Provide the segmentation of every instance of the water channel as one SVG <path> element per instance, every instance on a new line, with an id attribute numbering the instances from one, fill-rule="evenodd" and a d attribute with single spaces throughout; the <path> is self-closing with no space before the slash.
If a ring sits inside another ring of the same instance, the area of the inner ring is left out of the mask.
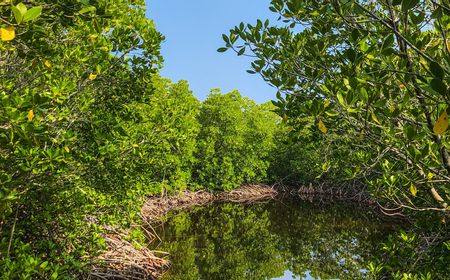
<path id="1" fill-rule="evenodd" d="M 380 249 L 389 234 L 400 227 L 394 222 L 383 218 L 366 208 L 350 203 L 330 201 L 321 201 L 291 200 L 273 200 L 268 202 L 249 205 L 226 203 L 217 203 L 202 207 L 196 207 L 189 210 L 170 212 L 157 230 L 161 240 L 154 244 L 158 249 L 170 253 L 171 268 L 161 279 L 168 280 L 227 279 L 359 279 L 368 277 L 367 265 L 373 260 L 381 257 Z"/>

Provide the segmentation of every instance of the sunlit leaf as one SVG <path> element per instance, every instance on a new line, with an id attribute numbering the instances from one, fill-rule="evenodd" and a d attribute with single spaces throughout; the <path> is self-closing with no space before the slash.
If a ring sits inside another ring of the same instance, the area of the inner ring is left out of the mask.
<path id="1" fill-rule="evenodd" d="M 326 134 L 328 130 L 325 125 L 322 121 L 323 120 L 319 120 L 318 126 L 320 131 L 325 134 Z"/>
<path id="2" fill-rule="evenodd" d="M 435 124 L 433 128 L 433 131 L 435 135 L 440 135 L 444 133 L 448 128 L 449 125 L 448 120 L 448 115 L 446 111 L 444 111 L 438 119 Z"/>
<path id="3" fill-rule="evenodd" d="M 396 108 L 394 104 L 392 104 L 389 106 L 389 110 L 392 114 L 394 112 Z"/>
<path id="4" fill-rule="evenodd" d="M 91 81 L 96 79 L 97 78 L 97 74 L 91 73 L 89 76 L 89 80 L 91 80 Z"/>
<path id="5" fill-rule="evenodd" d="M 40 6 L 36 6 L 38 7 L 34 7 L 27 11 L 23 17 L 23 21 L 26 22 L 33 20 L 40 16 L 42 11 L 42 7 Z"/>
<path id="6" fill-rule="evenodd" d="M 11 6 L 11 9 L 13 13 L 17 24 L 20 24 L 22 22 L 23 18 L 23 16 L 20 10 L 15 6 Z"/>
<path id="7" fill-rule="evenodd" d="M 338 102 L 339 102 L 341 106 L 345 107 L 346 105 L 346 104 L 343 97 L 341 93 L 337 93 L 336 98 L 337 96 Z"/>
<path id="8" fill-rule="evenodd" d="M 52 65 L 50 61 L 49 60 L 45 60 L 44 62 L 44 66 L 49 69 L 53 68 L 52 67 Z"/>
<path id="9" fill-rule="evenodd" d="M 417 193 L 417 187 L 415 185 L 411 184 L 410 189 L 411 194 L 415 197 Z"/>
<path id="10" fill-rule="evenodd" d="M 340 114 L 336 112 L 327 112 L 329 111 L 325 112 L 328 116 L 333 117 L 337 116 Z"/>
<path id="11" fill-rule="evenodd" d="M 371 114 L 371 116 L 372 120 L 376 123 L 380 125 L 381 125 L 381 124 L 376 115 L 373 111 Z"/>
<path id="12" fill-rule="evenodd" d="M 16 7 L 20 12 L 23 17 L 27 12 L 28 9 L 27 9 L 26 5 L 21 2 L 22 3 L 17 4 Z"/>
<path id="13" fill-rule="evenodd" d="M 33 110 L 29 110 L 28 114 L 27 115 L 28 121 L 31 122 L 32 121 L 34 117 L 34 113 Z"/>
<path id="14" fill-rule="evenodd" d="M 96 8 L 95 6 L 90 6 L 82 8 L 79 12 L 79 14 L 90 13 L 95 13 L 97 9 Z"/>
<path id="15" fill-rule="evenodd" d="M 15 37 L 15 28 L 13 26 L 9 26 L 5 28 L 0 28 L 0 37 L 2 41 L 10 41 L 14 39 Z"/>

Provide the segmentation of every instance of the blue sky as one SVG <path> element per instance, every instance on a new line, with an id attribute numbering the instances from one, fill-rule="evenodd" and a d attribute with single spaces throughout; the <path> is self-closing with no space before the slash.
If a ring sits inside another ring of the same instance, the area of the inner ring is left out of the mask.
<path id="1" fill-rule="evenodd" d="M 155 22 L 158 30 L 166 36 L 166 40 L 162 45 L 162 52 L 165 62 L 161 75 L 174 81 L 187 80 L 196 96 L 202 101 L 206 98 L 211 88 L 219 88 L 225 93 L 236 89 L 240 91 L 242 95 L 250 97 L 260 103 L 275 99 L 276 90 L 265 83 L 259 75 L 251 75 L 246 72 L 250 64 L 250 60 L 244 57 L 237 57 L 233 52 L 219 53 L 215 50 L 223 46 L 222 35 L 241 22 L 250 23 L 255 23 L 257 18 L 268 19 L 273 22 L 277 20 L 277 15 L 269 11 L 270 0 L 193 0 L 189 1 L 183 0 L 146 0 L 147 6 L 147 16 Z"/>

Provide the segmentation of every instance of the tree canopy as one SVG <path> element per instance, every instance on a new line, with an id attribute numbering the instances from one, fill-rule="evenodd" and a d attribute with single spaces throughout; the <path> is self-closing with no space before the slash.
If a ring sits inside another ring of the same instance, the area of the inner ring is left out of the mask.
<path id="1" fill-rule="evenodd" d="M 334 148 L 325 157 L 329 166 L 324 171 L 345 167 L 347 178 L 364 180 L 369 183 L 373 192 L 404 207 L 415 209 L 433 208 L 439 211 L 447 209 L 450 192 L 450 166 L 448 129 L 450 54 L 450 45 L 448 37 L 448 27 L 450 23 L 450 6 L 444 1 L 387 0 L 383 1 L 315 1 L 273 0 L 269 9 L 280 15 L 280 22 L 275 25 L 259 20 L 254 25 L 242 23 L 223 36 L 226 46 L 218 51 L 234 50 L 239 55 L 253 56 L 250 73 L 259 73 L 265 81 L 278 88 L 278 113 L 285 118 L 294 131 L 300 133 L 305 126 L 315 134 L 322 147 L 351 147 L 351 152 L 346 157 L 338 156 Z"/>

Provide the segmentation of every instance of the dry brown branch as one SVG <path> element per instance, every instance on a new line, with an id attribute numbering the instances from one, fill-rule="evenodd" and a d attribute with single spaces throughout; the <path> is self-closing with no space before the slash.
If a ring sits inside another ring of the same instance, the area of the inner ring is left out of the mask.
<path id="1" fill-rule="evenodd" d="M 94 261 L 93 269 L 88 273 L 87 279 L 125 279 L 129 280 L 134 279 L 156 279 L 168 269 L 168 262 L 166 259 L 154 255 L 155 252 L 144 246 L 137 244 L 133 244 L 126 240 L 125 234 L 114 233 L 112 234 L 108 234 L 104 237 L 107 243 L 108 249 Z M 158 252 L 162 255 L 166 253 Z"/>

